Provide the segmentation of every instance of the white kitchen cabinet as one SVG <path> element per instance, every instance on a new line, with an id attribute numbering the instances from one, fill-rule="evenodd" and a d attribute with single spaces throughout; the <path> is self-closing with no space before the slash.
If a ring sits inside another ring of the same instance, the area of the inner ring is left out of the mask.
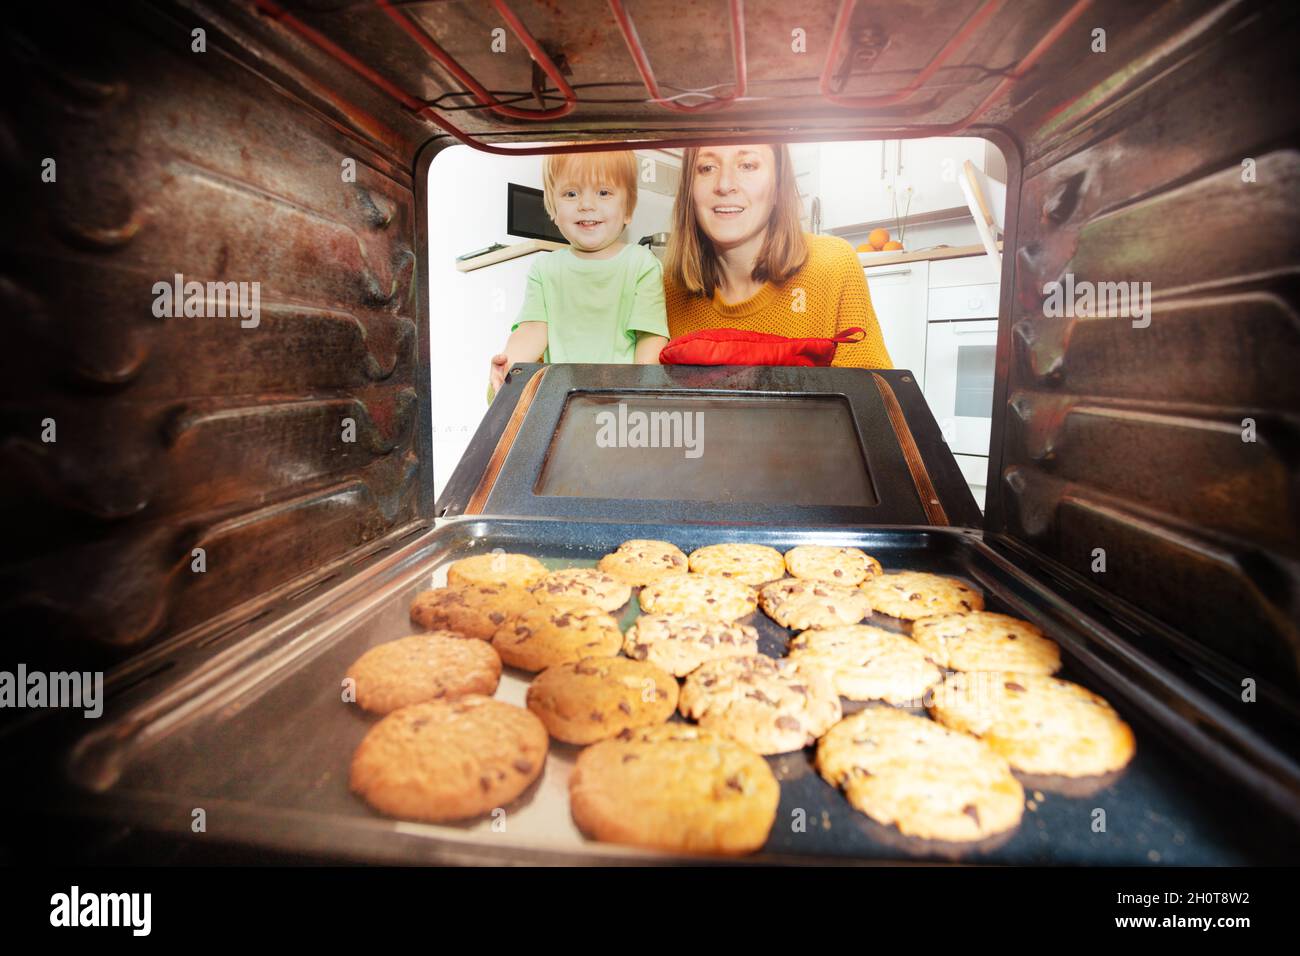
<path id="1" fill-rule="evenodd" d="M 831 230 L 870 223 L 886 222 L 893 232 L 895 215 L 911 217 L 944 209 L 967 207 L 958 179 L 964 162 L 969 159 L 978 170 L 986 170 L 988 145 L 984 139 L 968 137 L 946 137 L 925 139 L 821 143 L 816 188 L 821 200 L 824 229 Z M 910 208 L 906 190 L 912 189 Z M 894 193 L 898 194 L 897 212 L 894 205 Z"/>
<path id="2" fill-rule="evenodd" d="M 986 141 L 979 138 L 957 137 L 893 140 L 886 149 L 887 165 L 892 166 L 892 183 L 899 196 L 900 215 L 906 203 L 906 189 L 913 189 L 908 214 L 913 216 L 938 210 L 967 207 L 959 181 L 964 161 L 970 160 L 977 170 L 984 171 L 986 167 Z"/>
<path id="3" fill-rule="evenodd" d="M 823 229 L 828 230 L 869 222 L 892 219 L 892 198 L 888 188 L 893 183 L 893 172 L 886 159 L 885 141 L 860 141 L 821 144 L 818 179 Z"/>
<path id="4" fill-rule="evenodd" d="M 994 283 L 1000 283 L 1000 265 L 986 254 L 936 260 L 930 272 L 930 287 L 933 289 Z"/>
<path id="5" fill-rule="evenodd" d="M 911 370 L 919 386 L 924 387 L 926 336 L 930 261 L 918 261 L 902 264 L 864 268 L 874 310 L 887 348 L 895 368 Z"/>

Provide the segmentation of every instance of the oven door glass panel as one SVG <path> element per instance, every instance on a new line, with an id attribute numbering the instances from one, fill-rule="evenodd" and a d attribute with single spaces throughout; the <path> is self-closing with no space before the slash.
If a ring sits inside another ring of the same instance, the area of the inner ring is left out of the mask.
<path id="1" fill-rule="evenodd" d="M 875 506 L 878 500 L 848 400 L 842 396 L 731 396 L 636 392 L 576 392 L 569 394 L 532 493 L 541 496 L 812 506 Z"/>

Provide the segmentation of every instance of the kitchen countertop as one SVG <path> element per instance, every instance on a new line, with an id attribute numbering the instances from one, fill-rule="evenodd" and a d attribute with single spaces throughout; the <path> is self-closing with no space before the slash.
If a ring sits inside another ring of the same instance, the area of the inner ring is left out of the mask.
<path id="1" fill-rule="evenodd" d="M 947 246 L 916 251 L 901 251 L 886 253 L 881 252 L 869 253 L 858 253 L 859 262 L 864 267 L 871 267 L 919 261 L 986 255 L 986 250 L 982 244 L 963 246 Z M 998 249 L 1002 249 L 1002 243 L 998 242 Z"/>
<path id="2" fill-rule="evenodd" d="M 463 261 L 458 261 L 455 266 L 459 272 L 469 272 L 504 261 L 537 252 L 558 250 L 565 247 L 566 243 L 540 239 L 530 239 Z"/>

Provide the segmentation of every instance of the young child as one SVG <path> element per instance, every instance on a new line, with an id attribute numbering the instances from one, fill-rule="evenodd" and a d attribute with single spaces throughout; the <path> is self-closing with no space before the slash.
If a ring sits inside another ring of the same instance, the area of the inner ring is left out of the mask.
<path id="1" fill-rule="evenodd" d="M 571 246 L 536 257 L 528 276 L 524 303 L 503 352 L 491 359 L 491 395 L 498 391 L 512 363 L 527 362 L 657 364 L 659 352 L 669 340 L 660 262 L 647 247 L 623 242 L 620 235 L 631 220 L 637 200 L 637 162 L 633 151 L 549 155 L 543 162 L 544 207 Z"/>

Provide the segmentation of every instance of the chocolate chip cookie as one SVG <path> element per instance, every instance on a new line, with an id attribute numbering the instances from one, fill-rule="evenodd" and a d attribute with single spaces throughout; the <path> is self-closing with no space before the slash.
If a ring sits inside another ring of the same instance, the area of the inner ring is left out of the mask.
<path id="1" fill-rule="evenodd" d="M 542 773 L 550 741 L 544 724 L 528 710 L 482 696 L 470 695 L 454 701 L 425 703 L 402 708 L 379 721 L 364 738 L 353 758 L 350 774 L 351 789 L 382 813 L 402 819 L 437 822 L 481 816 L 516 799 Z M 459 641 L 465 647 L 486 647 L 475 642 Z"/>
<path id="2" fill-rule="evenodd" d="M 756 595 L 750 587 L 733 579 L 702 574 L 683 574 L 665 577 L 644 587 L 638 596 L 641 610 L 649 614 L 676 613 L 698 618 L 720 620 L 729 622 L 753 612 L 756 607 Z"/>
<path id="3" fill-rule="evenodd" d="M 1061 665 L 1060 647 L 1033 624 L 1007 615 L 992 612 L 975 611 L 929 616 L 916 621 L 912 628 L 912 637 L 938 665 L 960 671 L 1007 671 L 1050 675 L 1058 671 Z"/>
<path id="4" fill-rule="evenodd" d="M 765 759 L 722 735 L 688 725 L 672 723 L 626 731 L 621 736 L 592 745 L 579 755 L 569 782 L 572 815 L 579 828 L 592 838 L 603 841 L 691 853 L 745 854 L 762 848 L 773 825 L 781 789 Z"/>
<path id="5" fill-rule="evenodd" d="M 447 581 L 449 585 L 468 584 L 493 584 L 527 588 L 541 580 L 547 573 L 545 566 L 537 559 L 527 555 L 503 552 L 482 554 L 456 561 L 448 569 Z"/>
<path id="6" fill-rule="evenodd" d="M 820 670 L 802 667 L 798 662 L 758 655 L 746 657 L 731 657 L 705 663 L 685 678 L 678 706 L 682 714 L 698 721 L 702 727 L 722 733 L 764 755 L 795 751 L 811 744 L 841 717 L 841 703 L 828 677 Z"/>
<path id="7" fill-rule="evenodd" d="M 430 630 L 439 629 L 452 631 L 463 637 L 488 640 L 499 627 L 522 611 L 537 605 L 537 600 L 525 589 L 499 584 L 475 584 L 471 585 L 455 585 L 421 592 L 415 599 L 410 610 L 410 619 L 416 626 Z"/>
<path id="8" fill-rule="evenodd" d="M 949 675 L 934 691 L 929 710 L 933 716 L 947 726 L 976 735 L 1018 769 L 1027 773 L 1076 777 L 1100 775 L 1123 768 L 1135 754 L 1135 740 L 1131 729 L 1104 699 L 1079 685 L 1045 675 L 1004 672 L 962 672 Z"/>
<path id="9" fill-rule="evenodd" d="M 756 586 L 785 577 L 785 563 L 781 552 L 767 546 L 742 543 L 728 543 L 701 547 L 690 554 L 689 567 L 692 572 L 730 578 L 748 585 Z"/>
<path id="10" fill-rule="evenodd" d="M 680 549 L 668 542 L 643 539 L 633 539 L 622 543 L 615 551 L 602 557 L 598 564 L 599 570 L 635 587 L 642 586 L 672 574 L 686 573 L 689 569 L 687 557 Z"/>
<path id="11" fill-rule="evenodd" d="M 843 789 L 851 805 L 880 824 L 896 826 L 903 834 L 919 838 L 966 842 L 979 840 L 1017 826 L 1023 812 L 1024 790 L 1011 772 L 1006 760 L 974 737 L 950 729 L 928 719 L 890 708 L 866 708 L 836 724 L 818 743 L 816 767 L 826 781 Z"/>
<path id="12" fill-rule="evenodd" d="M 840 696 L 852 700 L 883 700 L 892 704 L 903 704 L 921 700 L 926 690 L 943 680 L 943 671 L 926 657 L 926 651 L 904 635 L 867 625 L 856 625 L 826 629 L 806 631 L 794 637 L 787 657 L 809 668 L 821 669 L 827 673 Z"/>
<path id="13" fill-rule="evenodd" d="M 832 627 L 855 624 L 871 613 L 872 609 L 866 595 L 856 588 L 839 586 L 812 580 L 786 579 L 768 584 L 759 593 L 759 603 L 766 614 L 784 627 L 800 630 L 809 628 Z"/>
<path id="14" fill-rule="evenodd" d="M 492 639 L 492 644 L 506 664 L 529 671 L 539 671 L 557 664 L 574 662 L 590 657 L 611 657 L 617 655 L 622 645 L 622 634 L 615 619 L 594 606 L 578 602 L 557 602 L 527 610 L 497 630 Z"/>
<path id="15" fill-rule="evenodd" d="M 553 737 L 566 743 L 586 745 L 614 736 L 625 729 L 666 722 L 678 706 L 679 687 L 670 674 L 652 664 L 616 657 L 592 657 L 574 663 L 558 664 L 545 670 L 532 682 L 527 691 L 527 707 L 541 719 Z"/>
<path id="16" fill-rule="evenodd" d="M 431 633 L 414 635 L 381 644 L 369 650 L 348 668 L 346 676 L 355 682 L 356 702 L 364 709 L 372 713 L 385 714 L 402 707 L 433 700 L 454 698 L 470 694 L 490 695 L 495 692 L 502 670 L 501 660 L 492 646 L 480 641 L 466 640 L 451 632 L 436 631 Z"/>
<path id="17" fill-rule="evenodd" d="M 575 601 L 595 606 L 606 612 L 613 612 L 626 605 L 631 596 L 631 585 L 594 568 L 567 568 L 550 572 L 530 588 L 530 592 L 539 603 L 551 603 L 567 601 Z"/>
<path id="18" fill-rule="evenodd" d="M 967 584 L 954 578 L 920 572 L 897 572 L 870 577 L 860 587 L 867 597 L 874 611 L 906 620 L 914 620 L 930 615 L 977 610 L 982 610 L 984 606 L 982 594 Z"/>
<path id="19" fill-rule="evenodd" d="M 676 677 L 685 676 L 706 661 L 733 656 L 750 656 L 758 653 L 758 632 L 753 626 L 692 617 L 682 614 L 644 614 L 639 616 L 624 636 L 624 653 L 632 659 L 649 661 Z"/>
<path id="20" fill-rule="evenodd" d="M 786 568 L 793 577 L 808 580 L 816 580 L 844 586 L 856 586 L 869 577 L 882 573 L 882 567 L 876 559 L 856 548 L 813 545 L 800 545 L 786 552 L 784 557 Z"/>

